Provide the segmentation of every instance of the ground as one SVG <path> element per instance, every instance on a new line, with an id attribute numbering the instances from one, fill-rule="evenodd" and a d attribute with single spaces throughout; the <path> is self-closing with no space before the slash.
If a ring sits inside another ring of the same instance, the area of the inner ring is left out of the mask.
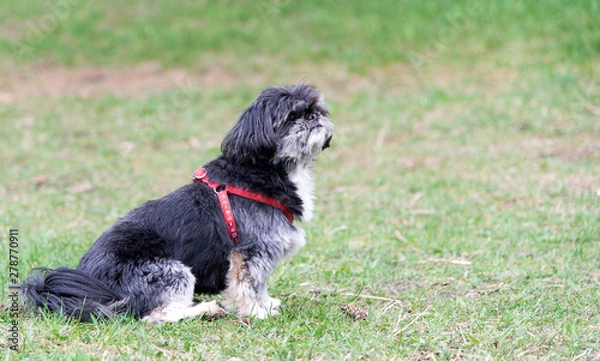
<path id="1" fill-rule="evenodd" d="M 349 359 L 429 360 L 600 359 L 600 257 L 600 54 L 599 1 L 547 1 L 543 5 L 520 1 L 425 3 L 416 0 L 344 3 L 273 1 L 222 3 L 182 1 L 177 6 L 163 1 L 100 4 L 70 0 L 61 0 L 40 6 L 28 1 L 11 3 L 0 16 L 0 118 L 2 145 L 0 188 L 1 253 L 10 264 L 9 229 L 18 229 L 18 270 L 21 281 L 34 266 L 74 266 L 96 238 L 128 210 L 190 182 L 193 170 L 218 154 L 220 141 L 242 111 L 264 87 L 307 80 L 324 93 L 337 129 L 331 147 L 319 157 L 315 169 L 317 199 L 314 222 L 301 225 L 307 232 L 307 246 L 276 269 L 268 284 L 272 296 L 282 300 L 282 316 L 266 320 L 223 318 L 214 321 L 188 320 L 174 325 L 152 326 L 127 318 L 78 325 L 51 314 L 21 312 L 17 320 L 11 316 L 8 292 L 3 295 L 0 319 L 7 326 L 18 320 L 20 352 L 1 349 L 6 359 L 235 359 Z M 5 271 L 0 278 L 5 285 L 12 277 Z M 0 345 L 9 346 L 5 334 Z"/>

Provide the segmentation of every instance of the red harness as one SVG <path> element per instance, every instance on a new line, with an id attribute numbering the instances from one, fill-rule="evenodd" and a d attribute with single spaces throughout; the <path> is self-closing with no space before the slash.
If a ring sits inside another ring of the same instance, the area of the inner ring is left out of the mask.
<path id="1" fill-rule="evenodd" d="M 232 194 L 264 203 L 268 204 L 281 210 L 292 224 L 294 220 L 294 216 L 287 206 L 276 200 L 258 193 L 248 191 L 242 188 L 230 185 L 221 186 L 223 185 L 210 181 L 204 168 L 200 167 L 194 172 L 193 177 L 194 182 L 203 182 L 213 189 L 217 195 L 227 227 L 229 235 L 235 247 L 239 237 L 235 220 L 229 200 L 228 194 Z"/>

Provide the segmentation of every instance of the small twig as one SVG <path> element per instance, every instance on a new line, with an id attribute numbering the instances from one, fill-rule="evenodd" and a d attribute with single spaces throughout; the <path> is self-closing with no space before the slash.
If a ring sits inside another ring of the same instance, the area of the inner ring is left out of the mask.
<path id="1" fill-rule="evenodd" d="M 343 225 L 332 229 L 328 231 L 326 231 L 326 235 L 330 236 L 339 231 L 345 230 L 349 228 L 345 225 Z"/>
<path id="2" fill-rule="evenodd" d="M 342 293 L 342 295 L 348 296 L 352 296 L 357 298 L 361 298 L 377 300 L 383 301 L 394 302 L 400 302 L 400 301 L 395 299 L 383 297 L 367 295 L 359 294 L 346 293 Z"/>
<path id="3" fill-rule="evenodd" d="M 427 209 L 418 209 L 410 211 L 411 215 L 434 215 L 435 213 L 435 211 Z"/>
<path id="4" fill-rule="evenodd" d="M 435 258 L 431 257 L 424 260 L 419 261 L 420 264 L 431 263 L 448 263 L 458 265 L 468 266 L 472 265 L 472 262 L 468 260 L 464 259 L 447 259 Z"/>
<path id="5" fill-rule="evenodd" d="M 388 122 L 385 122 L 379 130 L 377 134 L 377 137 L 374 146 L 375 150 L 380 151 L 384 145 L 386 133 L 388 132 Z"/>
<path id="6" fill-rule="evenodd" d="M 468 342 L 466 338 L 463 330 L 461 326 L 459 325 L 457 325 L 457 327 L 459 331 L 462 338 L 464 344 L 467 344 Z"/>
<path id="7" fill-rule="evenodd" d="M 395 229 L 394 234 L 398 240 L 405 244 L 409 243 L 408 242 L 408 241 L 397 229 L 396 231 Z"/>
<path id="8" fill-rule="evenodd" d="M 423 196 L 423 193 L 418 192 L 420 193 L 416 193 L 410 201 L 408 202 L 407 207 L 410 208 L 414 207 L 417 203 Z"/>
<path id="9" fill-rule="evenodd" d="M 413 320 L 411 321 L 401 329 L 399 330 L 395 330 L 394 332 L 394 336 L 397 336 L 402 333 L 407 329 L 419 319 L 428 313 L 428 312 L 431 307 L 431 305 L 430 304 L 424 311 L 413 318 Z"/>
<path id="10" fill-rule="evenodd" d="M 389 312 L 390 309 L 396 305 L 399 305 L 401 309 L 403 305 L 402 304 L 400 301 L 391 301 L 387 303 L 382 310 L 383 313 L 385 313 Z"/>

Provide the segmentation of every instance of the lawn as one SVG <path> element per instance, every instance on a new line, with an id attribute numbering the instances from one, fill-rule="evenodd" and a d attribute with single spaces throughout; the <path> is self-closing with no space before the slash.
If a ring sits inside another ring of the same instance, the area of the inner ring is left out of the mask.
<path id="1" fill-rule="evenodd" d="M 20 312 L 18 319 L 11 316 L 8 266 L 0 274 L 3 290 L 0 309 L 2 359 L 45 360 L 181 359 L 186 360 L 296 360 L 600 360 L 600 22 L 600 1 L 392 1 L 298 2 L 289 0 L 249 1 L 106 1 L 59 0 L 42 3 L 24 0 L 4 3 L 0 18 L 0 211 L 2 264 L 10 264 L 10 229 L 18 229 L 18 272 L 21 281 L 34 266 L 75 266 L 94 240 L 123 214 L 147 200 L 158 198 L 190 181 L 193 170 L 219 154 L 220 141 L 242 111 L 264 87 L 308 80 L 324 93 L 337 129 L 331 147 L 318 158 L 315 169 L 317 204 L 314 221 L 304 225 L 308 245 L 293 258 L 278 265 L 268 282 L 272 296 L 282 299 L 282 314 L 279 318 L 241 320 L 231 316 L 211 321 L 191 320 L 156 327 L 128 318 L 84 324 L 69 322 L 56 315 Z M 10 350 L 9 329 L 18 320 L 20 351 Z M 354 320 L 345 306 L 368 312 L 365 320 Z"/>

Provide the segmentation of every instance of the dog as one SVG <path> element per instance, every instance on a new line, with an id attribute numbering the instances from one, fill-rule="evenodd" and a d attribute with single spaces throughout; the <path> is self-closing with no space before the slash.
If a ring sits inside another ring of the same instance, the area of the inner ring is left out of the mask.
<path id="1" fill-rule="evenodd" d="M 221 155 L 194 172 L 194 181 L 157 200 L 150 200 L 127 214 L 101 235 L 84 255 L 77 268 L 35 269 L 21 288 L 25 301 L 32 306 L 49 310 L 83 322 L 96 318 L 110 318 L 127 313 L 150 323 L 176 322 L 185 318 L 200 317 L 211 318 L 228 313 L 243 317 L 265 318 L 279 315 L 280 301 L 268 295 L 266 279 L 280 259 L 293 254 L 305 245 L 305 232 L 291 222 L 295 219 L 308 222 L 313 216 L 314 203 L 312 171 L 314 158 L 331 144 L 334 128 L 322 94 L 312 85 L 302 83 L 292 86 L 265 88 L 253 103 L 243 111 L 238 121 L 221 142 Z M 220 305 L 215 301 L 194 303 L 194 293 L 205 294 L 222 293 L 223 299 Z"/>

